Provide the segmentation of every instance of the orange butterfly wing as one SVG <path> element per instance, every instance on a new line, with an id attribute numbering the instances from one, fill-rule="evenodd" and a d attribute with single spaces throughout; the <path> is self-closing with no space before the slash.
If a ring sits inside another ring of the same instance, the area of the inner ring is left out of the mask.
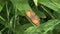
<path id="1" fill-rule="evenodd" d="M 35 15 L 35 13 L 29 10 L 28 11 L 27 9 L 26 14 L 37 27 L 39 24 L 39 19 L 37 15 Z"/>

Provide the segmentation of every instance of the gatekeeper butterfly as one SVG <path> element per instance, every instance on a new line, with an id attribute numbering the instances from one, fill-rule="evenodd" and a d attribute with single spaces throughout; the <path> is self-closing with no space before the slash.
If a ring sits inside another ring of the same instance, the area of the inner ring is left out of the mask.
<path id="1" fill-rule="evenodd" d="M 40 22 L 39 23 L 40 20 L 36 14 L 32 11 L 28 10 L 25 10 L 27 11 L 25 12 L 28 18 L 30 18 L 30 19 L 34 25 L 35 24 L 37 26 L 38 26 Z"/>

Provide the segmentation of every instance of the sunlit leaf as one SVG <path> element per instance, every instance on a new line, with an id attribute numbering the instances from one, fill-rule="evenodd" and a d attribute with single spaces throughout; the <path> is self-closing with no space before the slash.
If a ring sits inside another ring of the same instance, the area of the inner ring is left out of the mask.
<path id="1" fill-rule="evenodd" d="M 37 32 L 37 28 L 32 26 L 28 28 L 25 32 L 25 34 L 39 34 L 39 29 Z"/>
<path id="2" fill-rule="evenodd" d="M 5 5 L 5 1 L 4 0 L 0 0 L 0 13 L 1 11 L 2 10 L 4 5 Z"/>
<path id="3" fill-rule="evenodd" d="M 31 9 L 28 3 L 28 0 L 11 0 L 11 1 L 16 8 L 22 13 L 23 16 L 25 14 L 23 13 L 25 9 L 26 10 L 31 10 Z"/>
<path id="4" fill-rule="evenodd" d="M 37 6 L 38 2 L 38 0 L 33 0 L 36 6 Z"/>
<path id="5" fill-rule="evenodd" d="M 39 3 L 42 4 L 47 7 L 52 9 L 57 12 L 60 13 L 59 10 L 60 12 L 60 8 L 51 1 L 49 0 L 39 0 Z"/>
<path id="6" fill-rule="evenodd" d="M 41 25 L 39 29 L 40 29 L 42 34 L 46 34 L 49 30 L 51 30 L 57 25 L 60 23 L 60 21 L 55 19 L 56 20 L 50 20 L 47 22 Z"/>
<path id="7" fill-rule="evenodd" d="M 58 8 L 60 8 L 60 1 L 59 3 L 60 0 L 50 0 L 56 5 L 57 5 Z"/>

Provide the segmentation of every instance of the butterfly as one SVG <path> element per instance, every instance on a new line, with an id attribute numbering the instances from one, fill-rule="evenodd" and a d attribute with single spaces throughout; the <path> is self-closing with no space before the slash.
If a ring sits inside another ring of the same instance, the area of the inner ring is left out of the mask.
<path id="1" fill-rule="evenodd" d="M 25 12 L 28 18 L 30 18 L 30 19 L 34 25 L 35 24 L 37 26 L 39 26 L 40 21 L 39 23 L 40 20 L 36 14 L 32 11 L 28 10 L 25 11 L 27 12 Z"/>

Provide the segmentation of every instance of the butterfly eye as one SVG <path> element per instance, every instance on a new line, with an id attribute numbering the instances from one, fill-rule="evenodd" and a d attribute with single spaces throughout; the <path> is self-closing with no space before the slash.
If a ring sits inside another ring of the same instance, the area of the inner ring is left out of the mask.
<path id="1" fill-rule="evenodd" d="M 35 15 L 35 13 L 29 10 L 26 11 L 27 18 L 28 16 L 33 23 L 34 24 L 37 26 L 39 25 L 39 19 L 37 15 Z"/>

